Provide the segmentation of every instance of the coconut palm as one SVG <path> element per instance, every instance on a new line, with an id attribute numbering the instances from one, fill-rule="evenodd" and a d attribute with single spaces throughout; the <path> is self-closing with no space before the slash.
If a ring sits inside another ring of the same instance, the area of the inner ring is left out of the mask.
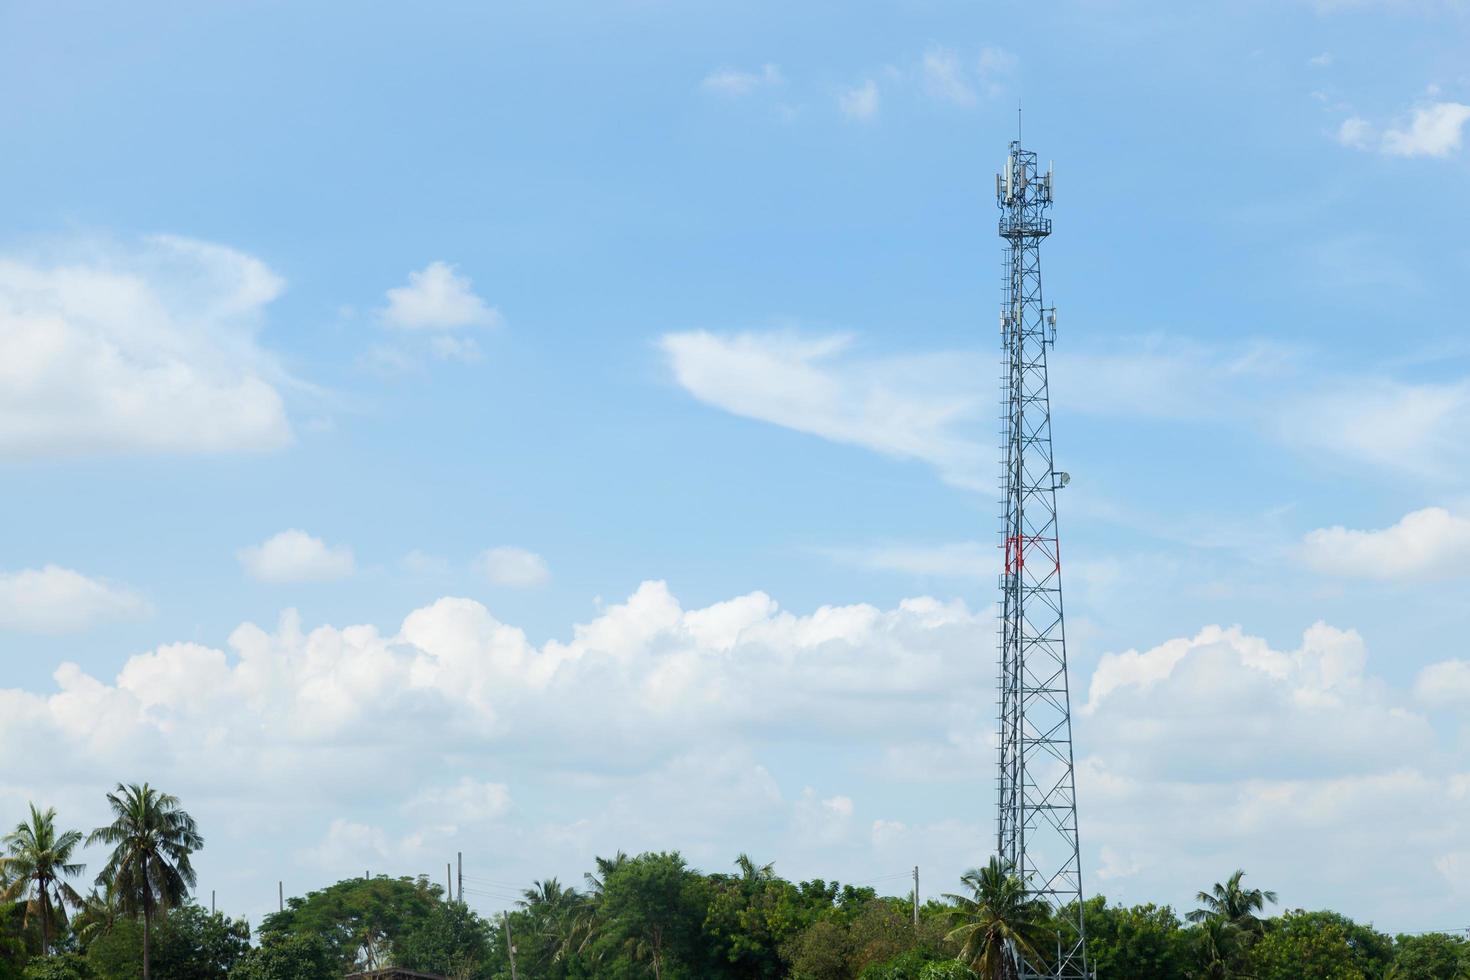
<path id="1" fill-rule="evenodd" d="M 13 902 L 26 897 L 25 922 L 28 926 L 31 916 L 38 916 L 41 924 L 42 956 L 50 955 L 50 930 L 55 912 L 65 913 L 65 905 L 80 906 L 81 898 L 65 879 L 83 873 L 84 865 L 71 861 L 72 854 L 82 840 L 82 834 L 75 830 L 56 832 L 54 807 L 42 812 L 32 802 L 29 818 L 2 839 L 5 855 L 0 861 L 6 885 L 0 895 L 0 901 Z"/>
<path id="2" fill-rule="evenodd" d="M 100 891 L 96 886 L 86 895 L 82 897 L 79 910 L 71 922 L 72 931 L 78 942 L 84 949 L 98 937 L 109 932 L 123 913 L 122 907 L 115 887 L 110 881 L 103 884 Z"/>
<path id="3" fill-rule="evenodd" d="M 1036 950 L 1045 931 L 1048 910 L 1044 902 L 1027 897 L 1024 885 L 1000 859 L 993 857 L 985 867 L 968 871 L 961 877 L 969 893 L 962 895 L 944 895 L 955 906 L 949 914 L 956 925 L 945 938 L 961 945 L 958 959 L 984 980 L 1010 980 L 1017 976 L 1016 954 L 1034 961 L 1042 959 Z"/>
<path id="4" fill-rule="evenodd" d="M 564 962 L 574 955 L 584 954 L 595 932 L 593 909 L 587 898 L 571 887 L 563 886 L 555 877 L 533 883 L 533 887 L 522 892 L 524 897 L 516 903 L 529 913 L 539 932 L 545 959 L 543 966 Z"/>
<path id="5" fill-rule="evenodd" d="M 1265 927 L 1256 913 L 1263 911 L 1266 904 L 1277 902 L 1276 892 L 1244 888 L 1241 883 L 1244 874 L 1244 870 L 1237 870 L 1222 884 L 1217 882 L 1210 892 L 1198 892 L 1197 899 L 1202 906 L 1187 914 L 1189 921 L 1197 923 L 1219 920 L 1248 932 L 1259 933 Z"/>
<path id="6" fill-rule="evenodd" d="M 196 880 L 189 856 L 204 845 L 193 818 L 180 807 L 179 800 L 171 794 L 161 793 L 147 784 L 119 785 L 106 797 L 115 819 L 111 824 L 95 829 L 87 838 L 88 845 L 99 843 L 112 846 L 110 858 L 96 882 L 100 885 L 113 884 L 124 909 L 130 913 L 142 913 L 144 927 L 143 980 L 150 980 L 151 920 L 155 911 L 182 904 Z"/>
<path id="7" fill-rule="evenodd" d="M 772 881 L 775 875 L 773 862 L 757 866 L 747 853 L 742 853 L 737 856 L 735 863 L 739 869 L 741 881 L 746 884 L 754 884 Z"/>
<path id="8" fill-rule="evenodd" d="M 1221 918 L 1210 918 L 1201 922 L 1197 934 L 1196 946 L 1197 968 L 1189 975 L 1197 980 L 1227 980 L 1233 976 L 1232 967 L 1239 957 L 1238 939 L 1240 931 L 1236 925 Z"/>

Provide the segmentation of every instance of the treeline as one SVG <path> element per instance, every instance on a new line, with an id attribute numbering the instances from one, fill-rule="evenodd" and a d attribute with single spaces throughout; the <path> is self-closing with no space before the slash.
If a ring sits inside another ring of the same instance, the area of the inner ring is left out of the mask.
<path id="1" fill-rule="evenodd" d="M 4 838 L 0 874 L 0 980 L 338 980 L 347 973 L 391 965 L 466 980 L 522 980 L 789 978 L 796 980 L 1010 980 L 1005 948 L 1022 948 L 1042 962 L 1076 920 L 1076 908 L 1054 912 L 1026 897 L 1018 881 L 996 862 L 965 875 L 954 893 L 922 904 L 915 919 L 912 896 L 883 896 L 874 889 L 818 879 L 792 883 L 742 854 L 728 873 L 701 873 L 672 851 L 600 859 L 576 888 L 551 879 L 531 883 L 510 913 L 489 921 L 424 878 L 365 877 L 345 880 L 289 901 L 252 931 L 244 920 L 205 911 L 187 897 L 195 882 L 188 856 L 204 842 L 176 799 L 145 786 L 120 787 L 108 797 L 116 820 L 88 835 L 57 829 L 54 812 L 32 808 L 29 818 Z M 1198 896 L 1198 907 L 1181 916 L 1165 905 L 1118 906 L 1094 896 L 1083 908 L 1091 962 L 1103 980 L 1470 980 L 1470 942 L 1448 933 L 1392 937 L 1333 912 L 1296 910 L 1268 916 L 1275 894 L 1247 887 L 1240 871 Z M 109 859 L 84 896 L 71 884 L 87 877 L 72 855 L 84 840 L 110 847 Z"/>

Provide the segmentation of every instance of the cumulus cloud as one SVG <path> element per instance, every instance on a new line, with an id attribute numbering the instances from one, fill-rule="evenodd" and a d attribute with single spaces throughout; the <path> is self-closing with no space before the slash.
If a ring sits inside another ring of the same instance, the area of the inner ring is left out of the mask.
<path id="1" fill-rule="evenodd" d="M 1470 105 L 1454 102 L 1439 102 L 1415 109 L 1407 126 L 1388 129 L 1383 135 L 1382 148 L 1384 153 L 1397 156 L 1426 156 L 1443 157 L 1460 148 L 1464 125 L 1470 118 Z"/>
<path id="2" fill-rule="evenodd" d="M 748 333 L 726 336 L 700 331 L 664 335 L 661 341 L 677 382 L 695 398 L 730 412 L 897 457 L 924 461 L 938 468 L 948 481 L 965 486 L 987 486 L 992 453 L 972 439 L 980 414 L 980 399 L 972 378 L 962 380 L 963 363 L 943 355 L 863 360 L 847 356 L 853 342 L 845 335 L 806 337 L 789 333 Z"/>
<path id="3" fill-rule="evenodd" d="M 701 82 L 701 88 L 708 92 L 730 97 L 738 97 L 748 95 L 759 89 L 773 87 L 781 84 L 784 80 L 779 68 L 775 64 L 767 63 L 754 71 L 723 68 L 712 72 L 705 76 Z"/>
<path id="4" fill-rule="evenodd" d="M 1088 730 L 1129 759 L 1134 773 L 1196 779 L 1264 778 L 1307 761 L 1322 775 L 1344 774 L 1366 765 L 1395 766 L 1405 752 L 1425 751 L 1434 743 L 1428 721 L 1385 692 L 1365 674 L 1367 654 L 1360 635 L 1318 623 L 1306 631 L 1300 648 L 1282 653 L 1237 628 L 1208 627 L 1192 637 L 1173 639 L 1149 650 L 1104 655 L 1092 677 L 1083 713 L 1093 718 Z M 1144 744 L 1166 730 L 1170 734 L 1168 752 L 1150 751 Z M 1283 743 L 1292 746 L 1288 756 L 1280 751 Z"/>
<path id="5" fill-rule="evenodd" d="M 1447 660 L 1430 665 L 1419 672 L 1414 685 L 1414 693 L 1419 700 L 1428 705 L 1440 707 L 1470 707 L 1470 660 Z"/>
<path id="6" fill-rule="evenodd" d="M 1449 101 L 1438 101 L 1415 107 L 1404 122 L 1384 127 L 1381 134 L 1372 123 L 1355 115 L 1343 121 L 1336 133 L 1336 138 L 1342 145 L 1358 149 L 1374 149 L 1386 155 L 1405 157 L 1446 157 L 1459 150 L 1462 144 L 1465 123 L 1470 120 L 1470 105 Z"/>
<path id="7" fill-rule="evenodd" d="M 514 882 L 557 873 L 566 880 L 612 849 L 679 846 L 705 867 L 722 867 L 740 850 L 759 850 L 793 875 L 901 872 L 919 860 L 946 884 L 988 850 L 990 795 L 974 788 L 992 772 L 993 617 L 960 604 L 913 598 L 886 609 L 858 603 L 790 613 L 762 592 L 688 609 L 660 582 L 648 582 L 555 640 L 537 643 L 472 599 L 444 598 L 410 612 L 395 630 L 362 625 L 304 627 L 293 613 L 271 629 L 242 624 L 222 648 L 177 642 L 128 658 L 110 679 L 65 663 L 51 691 L 0 690 L 0 798 L 45 790 L 83 825 L 102 817 L 64 795 L 71 785 L 100 786 L 135 770 L 184 797 L 209 829 L 214 868 L 235 860 L 230 892 L 260 911 L 274 904 L 275 872 L 259 875 L 252 866 L 285 848 L 315 869 L 294 887 L 319 886 L 323 872 L 435 873 L 456 848 L 503 869 L 497 876 Z M 1443 905 L 1450 886 L 1435 864 L 1462 849 L 1470 798 L 1465 773 L 1445 772 L 1428 719 L 1372 673 L 1360 636 L 1317 624 L 1289 651 L 1235 628 L 1217 628 L 1101 659 L 1077 716 L 1084 861 L 1089 876 L 1104 870 L 1110 897 L 1183 901 L 1224 867 L 1271 867 L 1273 886 L 1303 905 L 1332 904 L 1359 916 L 1404 922 Z M 875 807 L 871 779 L 890 762 L 915 771 L 882 795 L 893 808 Z M 1363 860 L 1339 875 L 1332 853 L 1359 853 Z M 1362 881 L 1394 880 L 1402 891 L 1387 895 Z M 382 793 L 382 772 L 396 773 L 394 794 Z M 791 771 L 796 756 L 819 760 L 805 772 Z"/>
<path id="8" fill-rule="evenodd" d="M 1470 805 L 1456 795 L 1458 774 L 1440 756 L 1430 721 L 1411 701 L 1368 672 L 1367 650 L 1358 634 L 1318 623 L 1305 631 L 1296 650 L 1280 650 L 1238 628 L 1208 627 L 1195 635 L 1103 657 L 1091 679 L 1086 703 L 1077 717 L 1079 794 L 1084 802 L 1084 838 L 1108 849 L 1101 857 L 1109 897 L 1131 901 L 1190 896 L 1177 882 L 1219 880 L 1218 867 L 1268 868 L 1292 905 L 1373 905 L 1366 897 L 1349 898 L 1364 867 L 1341 871 L 1335 853 L 1369 854 L 1369 876 L 1398 875 L 1399 895 L 1376 906 L 1378 919 L 1426 913 L 1450 897 L 1435 863 L 1460 836 Z M 1373 844 L 1388 838 L 1405 842 L 1410 853 L 1389 854 Z"/>
<path id="9" fill-rule="evenodd" d="M 83 630 L 99 622 L 145 615 L 149 609 L 148 603 L 136 592 L 88 577 L 74 570 L 52 565 L 8 573 L 0 572 L 0 628 L 45 633 L 57 633 Z"/>
<path id="10" fill-rule="evenodd" d="M 229 638 L 228 651 L 177 643 L 129 659 L 110 684 L 68 664 L 58 669 L 55 695 L 4 692 L 4 744 L 30 725 L 73 744 L 106 742 L 110 758 L 136 751 L 164 752 L 157 765 L 176 774 L 240 763 L 250 772 L 313 770 L 311 747 L 390 745 L 402 734 L 382 727 L 384 716 L 431 727 L 436 744 L 446 751 L 468 750 L 487 737 L 552 748 L 594 758 L 660 751 L 667 737 L 746 724 L 832 725 L 832 731 L 876 731 L 906 711 L 888 698 L 944 693 L 955 680 L 950 663 L 991 620 L 958 604 L 915 598 L 887 611 L 864 605 L 823 607 L 806 616 L 787 613 L 761 592 L 686 611 L 661 582 L 646 582 L 630 597 L 575 628 L 571 639 L 537 645 L 473 600 L 448 597 L 410 613 L 396 633 L 386 635 L 372 626 L 321 627 L 304 634 L 295 613 L 286 615 L 274 632 L 243 624 Z M 431 799 L 494 797 L 481 783 L 456 783 Z M 976 664 L 963 674 L 975 681 L 990 674 L 988 666 Z M 561 719 L 553 732 L 543 724 L 548 710 Z M 219 765 L 202 765 L 216 751 Z M 595 706 L 619 705 L 612 714 Z"/>
<path id="11" fill-rule="evenodd" d="M 1438 507 L 1431 507 L 1409 513 L 1393 526 L 1377 530 L 1353 530 L 1340 525 L 1308 532 L 1303 541 L 1303 557 L 1309 565 L 1327 574 L 1384 580 L 1462 576 L 1470 573 L 1470 520 Z"/>
<path id="12" fill-rule="evenodd" d="M 411 330 L 445 331 L 474 326 L 495 326 L 501 321 L 500 314 L 473 291 L 471 280 L 457 271 L 456 267 L 443 261 L 434 261 L 421 270 L 409 273 L 409 285 L 388 289 L 387 294 L 388 305 L 381 313 L 382 321 L 391 326 Z"/>
<path id="13" fill-rule="evenodd" d="M 288 529 L 274 535 L 259 545 L 243 548 L 238 553 L 238 559 L 251 577 L 264 582 L 280 583 L 332 581 L 350 576 L 356 570 L 352 550 L 345 546 L 328 546 L 324 541 L 298 529 Z"/>
<path id="14" fill-rule="evenodd" d="M 132 247 L 81 245 L 51 256 L 0 257 L 0 344 L 7 353 L 0 365 L 0 454 L 27 457 L 101 454 L 254 451 L 277 449 L 293 439 L 279 386 L 288 379 L 270 354 L 255 343 L 265 308 L 281 291 L 284 283 L 261 260 L 225 246 L 173 236 L 153 236 Z"/>
<path id="15" fill-rule="evenodd" d="M 488 549 L 481 553 L 475 561 L 476 569 L 495 585 L 515 587 L 531 587 L 543 585 L 550 581 L 551 574 L 548 565 L 540 555 L 527 549 L 511 546 L 501 546 Z"/>
<path id="16" fill-rule="evenodd" d="M 870 121 L 876 117 L 879 109 L 880 95 L 877 83 L 874 79 L 869 78 L 858 85 L 841 89 L 837 94 L 837 102 L 839 110 L 843 116 L 851 120 L 862 122 Z"/>

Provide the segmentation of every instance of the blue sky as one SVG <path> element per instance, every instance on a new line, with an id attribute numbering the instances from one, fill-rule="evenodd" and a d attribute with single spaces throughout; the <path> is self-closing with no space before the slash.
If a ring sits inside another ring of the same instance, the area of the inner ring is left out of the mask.
<path id="1" fill-rule="evenodd" d="M 206 822 L 201 885 L 252 917 L 270 908 L 277 877 L 298 891 L 360 869 L 434 873 L 458 849 L 488 882 L 577 876 L 596 852 L 672 845 L 710 869 L 748 849 L 788 874 L 874 880 L 919 864 L 944 886 L 990 846 L 998 261 L 992 178 L 1016 129 L 1057 169 L 1056 232 L 1044 251 L 1046 290 L 1061 312 L 1054 376 L 1057 459 L 1075 477 L 1061 501 L 1088 891 L 1178 903 L 1242 865 L 1291 905 L 1330 905 L 1393 929 L 1459 927 L 1470 912 L 1470 666 L 1463 595 L 1470 568 L 1470 342 L 1466 342 L 1467 8 L 1452 0 L 1184 5 L 1093 1 L 1046 5 L 894 4 L 349 4 L 13 5 L 0 9 L 0 337 L 0 498 L 11 517 L 0 563 L 1 747 L 23 763 L 0 779 L 0 801 L 14 813 L 33 797 L 87 826 L 111 780 L 151 779 L 179 793 Z"/>

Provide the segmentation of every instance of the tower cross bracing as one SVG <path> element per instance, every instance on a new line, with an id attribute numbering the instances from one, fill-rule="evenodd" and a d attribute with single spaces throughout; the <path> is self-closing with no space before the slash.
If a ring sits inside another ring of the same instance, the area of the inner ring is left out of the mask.
<path id="1" fill-rule="evenodd" d="M 1056 339 L 1056 313 L 1043 302 L 1039 244 L 1051 233 L 1052 171 L 1039 172 L 1037 154 L 1011 142 L 1005 172 L 997 175 L 996 190 L 1000 210 L 999 235 L 1005 241 L 1004 302 L 1000 320 L 1005 365 L 1002 381 L 1004 431 L 1002 488 L 1004 496 L 1002 599 L 999 648 L 999 754 L 997 852 L 1022 882 L 1029 897 L 1046 901 L 1061 924 L 1054 942 L 1028 956 L 1012 945 L 1009 951 L 1017 977 L 1080 980 L 1089 976 L 1082 911 L 1082 894 L 1056 497 L 1068 477 L 1056 470 L 1053 459 L 1047 356 Z"/>

